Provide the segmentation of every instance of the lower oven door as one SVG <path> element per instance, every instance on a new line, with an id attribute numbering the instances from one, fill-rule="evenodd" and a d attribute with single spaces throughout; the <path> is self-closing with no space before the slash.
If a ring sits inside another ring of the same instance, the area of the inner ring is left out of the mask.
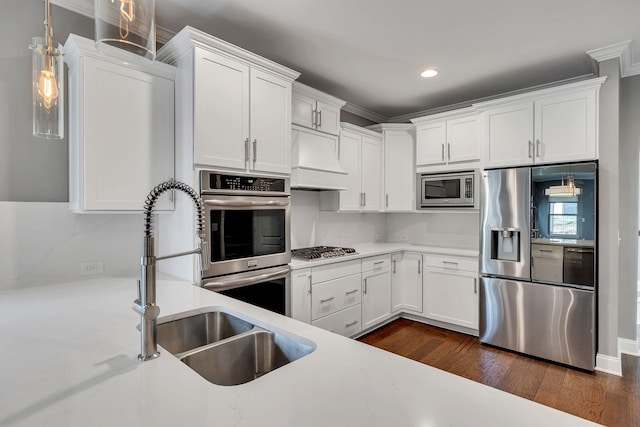
<path id="1" fill-rule="evenodd" d="M 202 279 L 202 287 L 260 307 L 283 315 L 290 316 L 291 309 L 290 296 L 290 267 L 286 265 L 235 274 Z"/>

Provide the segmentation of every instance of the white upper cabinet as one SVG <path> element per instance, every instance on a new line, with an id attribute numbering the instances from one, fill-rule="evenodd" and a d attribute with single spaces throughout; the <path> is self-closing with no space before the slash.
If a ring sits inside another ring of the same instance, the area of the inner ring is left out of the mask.
<path id="1" fill-rule="evenodd" d="M 450 170 L 456 170 L 476 167 L 480 164 L 481 154 L 481 122 L 479 114 L 471 108 L 457 110 L 414 119 L 411 120 L 416 126 L 416 159 L 415 163 L 418 172 L 436 172 Z"/>
<path id="2" fill-rule="evenodd" d="M 232 171 L 263 172 L 287 175 L 291 170 L 291 117 L 292 81 L 298 77 L 299 73 L 192 28 L 187 26 L 158 51 L 158 59 L 178 66 L 176 85 L 177 155 L 180 166 L 194 165 Z"/>
<path id="3" fill-rule="evenodd" d="M 367 127 L 372 130 L 383 133 L 383 158 L 384 180 L 382 207 L 384 211 L 393 212 L 414 211 L 415 209 L 415 126 L 411 124 L 380 124 Z"/>
<path id="4" fill-rule="evenodd" d="M 295 81 L 293 84 L 292 107 L 292 123 L 323 132 L 338 135 L 340 130 L 340 111 L 346 102 Z"/>
<path id="5" fill-rule="evenodd" d="M 484 167 L 512 166 L 598 159 L 598 101 L 599 89 L 606 78 L 598 78 L 473 105 L 479 110 L 484 112 Z"/>
<path id="6" fill-rule="evenodd" d="M 382 173 L 382 134 L 347 123 L 341 123 L 342 128 L 339 140 L 339 159 L 342 166 L 348 174 L 347 181 L 347 190 L 342 191 L 320 192 L 320 206 L 322 210 L 354 211 L 358 212 L 381 211 Z"/>
<path id="7" fill-rule="evenodd" d="M 98 53 L 93 41 L 71 34 L 65 45 L 65 59 L 69 68 L 69 134 L 70 208 L 77 213 L 142 212 L 147 194 L 159 183 L 174 177 L 174 89 L 175 67 L 160 63 L 152 63 L 135 55 L 107 46 Z M 155 210 L 173 210 L 174 204 L 170 193 L 164 193 L 156 203 Z"/>

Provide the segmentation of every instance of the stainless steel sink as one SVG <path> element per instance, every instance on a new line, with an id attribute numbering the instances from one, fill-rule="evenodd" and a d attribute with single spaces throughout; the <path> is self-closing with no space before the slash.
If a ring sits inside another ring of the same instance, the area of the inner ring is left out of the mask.
<path id="1" fill-rule="evenodd" d="M 227 313 L 219 311 L 209 311 L 171 321 L 164 323 L 159 323 L 157 327 L 158 343 L 168 351 L 173 354 L 178 354 L 243 333 L 252 329 L 254 325 Z"/>
<path id="2" fill-rule="evenodd" d="M 316 348 L 313 343 L 300 337 L 291 337 L 286 334 L 266 329 L 222 311 L 214 310 L 189 316 L 158 324 L 158 343 L 205 379 L 215 384 L 226 386 L 243 384 L 260 377 L 311 353 Z"/>

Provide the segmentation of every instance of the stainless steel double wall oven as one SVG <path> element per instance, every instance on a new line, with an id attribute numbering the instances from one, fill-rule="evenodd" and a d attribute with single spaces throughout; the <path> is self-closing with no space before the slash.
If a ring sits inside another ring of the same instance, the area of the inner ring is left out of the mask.
<path id="1" fill-rule="evenodd" d="M 290 243 L 290 187 L 288 179 L 259 176 L 235 175 L 212 171 L 200 171 L 201 196 L 205 207 L 205 231 L 210 250 L 210 269 L 202 271 L 202 286 L 209 289 L 285 315 L 290 315 L 290 288 L 289 281 Z"/>

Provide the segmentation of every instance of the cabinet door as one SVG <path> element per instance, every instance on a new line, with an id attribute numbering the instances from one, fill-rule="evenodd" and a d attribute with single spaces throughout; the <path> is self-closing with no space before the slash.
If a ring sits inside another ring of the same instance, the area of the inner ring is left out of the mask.
<path id="1" fill-rule="evenodd" d="M 382 143 L 381 139 L 372 138 L 364 135 L 361 142 L 361 190 L 364 194 L 363 198 L 364 204 L 362 208 L 363 211 L 380 211 L 381 207 L 380 201 L 382 184 Z"/>
<path id="2" fill-rule="evenodd" d="M 347 185 L 348 189 L 340 192 L 339 196 L 340 200 L 340 210 L 347 211 L 359 211 L 361 202 L 360 173 L 361 175 L 360 152 L 360 143 L 361 139 L 359 135 L 347 131 L 343 131 L 340 137 L 339 158 L 343 167 L 348 174 L 347 179 Z"/>
<path id="3" fill-rule="evenodd" d="M 366 329 L 383 321 L 391 315 L 391 274 L 389 268 L 382 269 L 384 270 L 363 273 L 362 278 L 362 329 Z"/>
<path id="4" fill-rule="evenodd" d="M 385 211 L 413 211 L 415 208 L 415 180 L 416 178 L 414 164 L 414 142 L 413 138 L 409 132 L 403 132 L 386 131 L 384 138 L 384 186 L 385 192 L 384 205 Z"/>
<path id="5" fill-rule="evenodd" d="M 400 311 L 404 306 L 404 290 L 403 285 L 404 281 L 402 263 L 403 254 L 399 253 L 400 254 L 392 254 L 391 265 L 391 285 L 392 289 L 391 302 L 391 309 L 393 313 Z"/>
<path id="6" fill-rule="evenodd" d="M 317 130 L 337 135 L 339 132 L 340 108 L 330 104 L 325 103 L 321 101 L 317 101 L 317 109 L 316 128 Z"/>
<path id="7" fill-rule="evenodd" d="M 249 66 L 224 56 L 196 49 L 194 61 L 194 104 L 193 108 L 194 124 L 194 160 L 196 164 L 217 167 L 245 169 L 249 155 L 245 148 L 245 142 L 249 137 Z"/>
<path id="8" fill-rule="evenodd" d="M 478 296 L 477 277 L 474 273 L 450 271 L 445 268 L 426 267 L 424 279 L 424 314 L 426 318 L 474 329 L 478 329 Z"/>
<path id="9" fill-rule="evenodd" d="M 251 169 L 259 171 L 290 174 L 291 138 L 291 83 L 285 80 L 252 68 L 250 87 L 250 107 Z"/>
<path id="10" fill-rule="evenodd" d="M 463 162 L 470 162 L 480 160 L 480 123 L 479 116 L 474 116 L 464 117 L 447 121 L 447 136 L 446 159 L 449 164 Z"/>
<path id="11" fill-rule="evenodd" d="M 305 269 L 291 271 L 291 317 L 306 323 L 311 323 L 311 294 L 312 290 L 311 285 L 311 269 Z"/>
<path id="12" fill-rule="evenodd" d="M 596 159 L 597 128 L 596 123 L 596 92 L 594 88 L 590 90 L 564 94 L 548 97 L 535 102 L 535 126 L 536 162 L 552 162 Z"/>
<path id="13" fill-rule="evenodd" d="M 525 165 L 533 163 L 533 102 L 522 102 L 485 111 L 485 166 L 491 167 Z"/>
<path id="14" fill-rule="evenodd" d="M 85 56 L 83 81 L 79 82 L 80 93 L 79 106 L 71 102 L 71 119 L 83 117 L 72 132 L 70 148 L 78 163 L 71 168 L 76 171 L 72 176 L 72 207 L 77 211 L 142 211 L 146 197 L 151 189 L 174 175 L 174 82 L 169 80 L 121 65 Z M 164 193 L 155 206 L 160 210 L 173 210 L 173 202 L 169 193 Z M 79 199 L 80 203 L 76 204 L 74 199 Z"/>
<path id="15" fill-rule="evenodd" d="M 413 311 L 421 314 L 423 310 L 423 267 L 424 267 L 422 254 L 414 253 L 404 253 L 402 259 L 401 265 L 402 277 L 403 299 L 402 304 L 404 309 Z"/>
<path id="16" fill-rule="evenodd" d="M 292 93 L 292 123 L 309 128 L 314 128 L 314 122 L 316 105 L 316 101 L 314 98 L 298 93 Z"/>
<path id="17" fill-rule="evenodd" d="M 447 129 L 446 122 L 444 121 L 422 125 L 416 129 L 416 166 L 442 165 L 446 163 L 446 133 Z"/>

